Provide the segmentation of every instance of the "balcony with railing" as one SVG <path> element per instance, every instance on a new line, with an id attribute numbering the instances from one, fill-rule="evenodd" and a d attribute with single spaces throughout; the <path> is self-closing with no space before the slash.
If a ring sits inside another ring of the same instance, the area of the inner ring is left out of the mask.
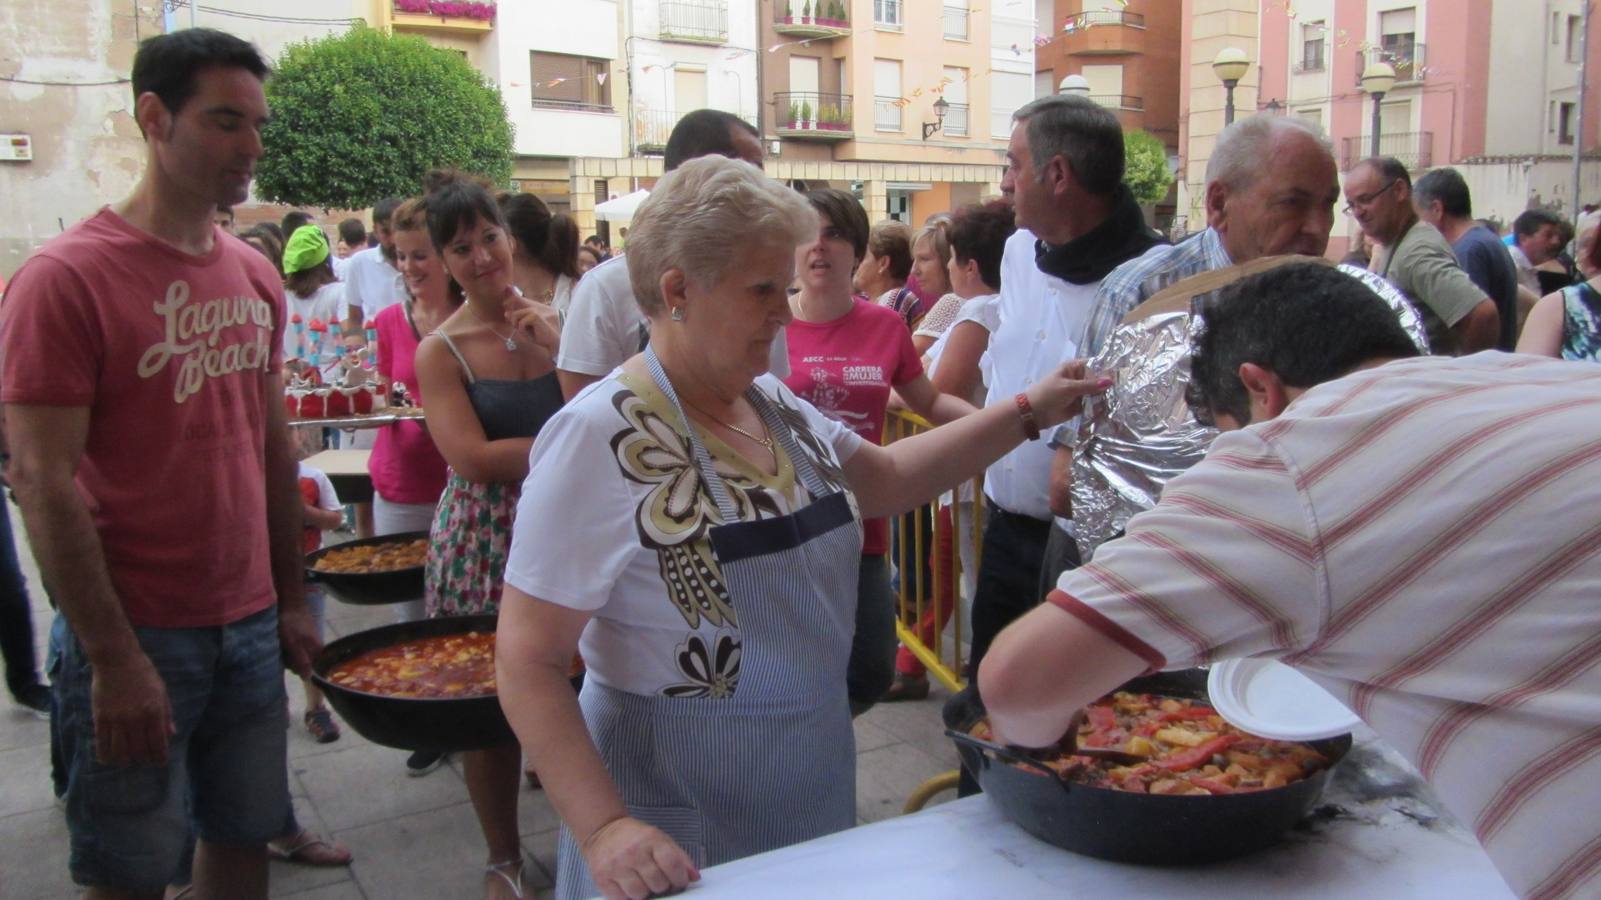
<path id="1" fill-rule="evenodd" d="M 903 131 L 903 104 L 901 98 L 895 97 L 874 96 L 874 127 L 875 131 L 898 132 Z"/>
<path id="2" fill-rule="evenodd" d="M 632 115 L 633 145 L 638 152 L 646 154 L 664 153 L 669 139 L 673 130 L 686 113 L 682 111 L 641 108 L 636 108 Z M 755 122 L 748 116 L 740 116 L 754 126 Z"/>
<path id="3" fill-rule="evenodd" d="M 781 137 L 823 141 L 842 141 L 854 138 L 852 94 L 804 92 L 778 92 L 773 95 L 775 130 Z"/>
<path id="4" fill-rule="evenodd" d="M 1394 67 L 1397 87 L 1422 83 L 1426 77 L 1425 56 L 1425 45 L 1420 42 L 1398 42 L 1389 45 L 1356 51 L 1356 86 L 1361 87 L 1361 73 L 1371 64 L 1383 62 Z"/>
<path id="5" fill-rule="evenodd" d="M 496 13 L 496 3 L 473 0 L 392 0 L 392 27 L 402 32 L 480 35 L 493 30 Z"/>
<path id="6" fill-rule="evenodd" d="M 728 38 L 728 11 L 727 0 L 659 0 L 659 37 L 665 41 L 706 44 L 725 44 Z"/>
<path id="7" fill-rule="evenodd" d="M 943 35 L 945 39 L 952 40 L 966 41 L 970 39 L 970 10 L 966 7 L 944 6 L 943 11 Z"/>
<path id="8" fill-rule="evenodd" d="M 1428 168 L 1432 165 L 1432 132 L 1404 132 L 1386 133 L 1381 131 L 1379 137 L 1379 155 L 1394 157 L 1410 170 L 1415 171 Z M 1372 135 L 1343 137 L 1341 149 L 1341 170 L 1347 170 L 1370 155 Z"/>
<path id="9" fill-rule="evenodd" d="M 945 137 L 970 137 L 969 124 L 969 105 L 964 103 L 949 103 L 942 123 L 941 132 Z"/>
<path id="10" fill-rule="evenodd" d="M 1143 111 L 1145 107 L 1143 97 L 1124 95 L 1104 95 L 1090 94 L 1089 98 L 1104 107 L 1115 110 Z"/>
<path id="11" fill-rule="evenodd" d="M 1145 36 L 1146 21 L 1144 15 L 1118 10 L 1092 10 L 1078 13 L 1067 18 L 1061 33 L 1063 53 L 1070 55 L 1112 55 L 1144 52 Z"/>
<path id="12" fill-rule="evenodd" d="M 777 34 L 790 36 L 829 39 L 846 36 L 851 33 L 848 5 L 844 0 L 774 0 L 774 29 Z"/>

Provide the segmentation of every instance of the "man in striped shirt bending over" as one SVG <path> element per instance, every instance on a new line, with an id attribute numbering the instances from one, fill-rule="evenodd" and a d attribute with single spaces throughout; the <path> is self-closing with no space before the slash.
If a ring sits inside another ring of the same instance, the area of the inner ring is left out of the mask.
<path id="1" fill-rule="evenodd" d="M 1244 279 L 1218 294 L 1194 351 L 1190 401 L 1199 418 L 1225 429 L 1203 461 L 1169 483 L 1156 507 L 1130 520 L 1126 537 L 1105 544 L 1090 565 L 1065 574 L 1045 603 L 1000 635 L 979 671 L 981 689 L 998 732 L 1011 742 L 1042 747 L 1060 738 L 1073 711 L 1142 672 L 1244 656 L 1274 656 L 1306 673 L 1345 702 L 1416 765 L 1456 816 L 1473 830 L 1514 891 L 1531 898 L 1597 896 L 1601 887 L 1601 611 L 1601 367 L 1490 352 L 1462 358 L 1420 357 L 1388 306 L 1357 281 L 1326 266 L 1291 264 Z"/>

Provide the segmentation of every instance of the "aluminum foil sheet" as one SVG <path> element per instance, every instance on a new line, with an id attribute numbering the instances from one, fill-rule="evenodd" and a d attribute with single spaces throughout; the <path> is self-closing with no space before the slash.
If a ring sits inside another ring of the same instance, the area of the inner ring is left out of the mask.
<path id="1" fill-rule="evenodd" d="M 1192 298 L 1190 311 L 1155 315 L 1119 327 L 1090 364 L 1091 371 L 1112 373 L 1114 384 L 1103 397 L 1087 400 L 1074 439 L 1072 504 L 1079 548 L 1086 562 L 1100 544 L 1117 536 L 1132 516 L 1155 505 L 1166 482 L 1201 460 L 1218 432 L 1195 421 L 1184 399 L 1189 380 L 1190 347 L 1202 320 L 1193 313 L 1214 295 L 1206 294 Z M 1402 325 L 1424 353 L 1428 343 L 1423 320 L 1402 293 L 1374 273 L 1343 264 L 1337 269 L 1366 283 L 1395 310 Z"/>

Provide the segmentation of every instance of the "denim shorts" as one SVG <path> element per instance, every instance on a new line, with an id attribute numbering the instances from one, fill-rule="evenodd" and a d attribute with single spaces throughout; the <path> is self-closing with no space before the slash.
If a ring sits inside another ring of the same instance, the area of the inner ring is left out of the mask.
<path id="1" fill-rule="evenodd" d="M 64 643 L 55 690 L 66 782 L 66 815 L 71 837 L 70 871 L 75 883 L 134 892 L 155 892 L 180 878 L 179 870 L 193 827 L 200 839 L 221 846 L 256 846 L 279 834 L 288 816 L 285 698 L 275 607 L 228 625 L 208 628 L 135 628 L 137 640 L 166 683 L 177 731 L 171 742 L 168 766 L 107 767 L 97 763 L 91 708 L 91 671 L 80 643 L 70 633 Z"/>

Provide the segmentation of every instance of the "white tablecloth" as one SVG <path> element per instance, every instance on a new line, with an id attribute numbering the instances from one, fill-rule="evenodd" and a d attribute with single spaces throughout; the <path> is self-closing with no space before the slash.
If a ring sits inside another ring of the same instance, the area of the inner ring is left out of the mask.
<path id="1" fill-rule="evenodd" d="M 1323 799 L 1325 814 L 1289 833 L 1280 846 L 1233 861 L 1197 867 L 1165 868 L 1122 865 L 1073 854 L 1040 842 L 1012 824 L 984 796 L 973 797 L 705 870 L 687 896 L 698 898 L 800 898 L 828 900 L 851 898 L 914 898 L 920 900 L 1003 898 L 1181 898 L 1185 900 L 1299 898 L 1499 900 L 1513 896 L 1477 842 L 1446 814 L 1403 759 L 1367 734 L 1337 771 Z"/>

